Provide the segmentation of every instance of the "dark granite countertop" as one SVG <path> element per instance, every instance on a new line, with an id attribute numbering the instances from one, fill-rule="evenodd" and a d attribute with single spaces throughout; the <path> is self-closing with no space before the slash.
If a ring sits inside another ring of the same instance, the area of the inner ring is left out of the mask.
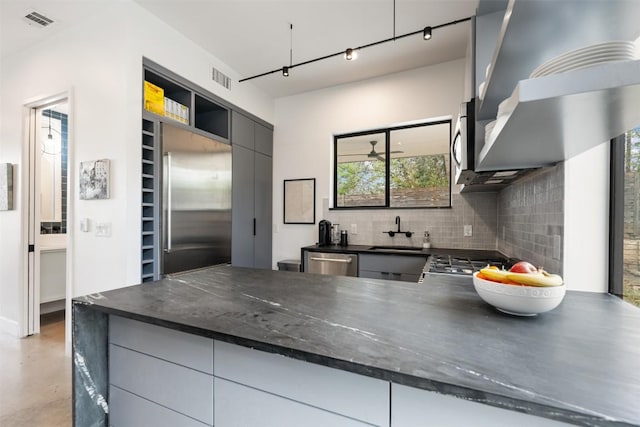
<path id="1" fill-rule="evenodd" d="M 569 291 L 562 304 L 553 311 L 531 318 L 521 318 L 500 313 L 482 301 L 475 292 L 470 277 L 429 275 L 423 284 L 219 266 L 173 276 L 155 283 L 133 286 L 73 299 L 76 305 L 176 329 L 419 388 L 458 396 L 469 400 L 586 426 L 621 425 L 640 425 L 640 310 L 611 295 Z"/>
<path id="2" fill-rule="evenodd" d="M 416 250 L 405 250 L 383 249 L 387 246 L 365 245 L 349 245 L 345 246 L 337 245 L 333 245 L 321 246 L 316 244 L 300 248 L 302 251 L 306 250 L 316 252 L 338 253 L 367 254 L 401 255 L 426 257 L 433 254 L 437 254 L 467 257 L 508 258 L 503 254 L 495 250 L 463 249 L 435 248 Z M 394 246 L 389 244 L 388 249 Z M 405 247 L 400 245 L 400 248 Z M 373 249 L 375 247 L 378 249 Z"/>

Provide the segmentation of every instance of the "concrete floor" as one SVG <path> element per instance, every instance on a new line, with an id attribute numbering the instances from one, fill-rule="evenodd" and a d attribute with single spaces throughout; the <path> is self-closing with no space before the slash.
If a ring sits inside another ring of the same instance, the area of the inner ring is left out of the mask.
<path id="1" fill-rule="evenodd" d="M 0 427 L 37 426 L 47 427 L 71 426 L 72 415 L 71 388 L 71 358 L 65 354 L 64 331 L 64 315 L 58 312 L 41 317 L 41 333 L 24 339 L 18 339 L 0 331 Z"/>

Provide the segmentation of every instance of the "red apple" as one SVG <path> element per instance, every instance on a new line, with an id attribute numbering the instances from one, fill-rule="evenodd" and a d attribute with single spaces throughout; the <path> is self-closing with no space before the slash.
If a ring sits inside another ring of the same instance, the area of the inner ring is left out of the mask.
<path id="1" fill-rule="evenodd" d="M 509 271 L 511 272 L 518 273 L 535 273 L 539 270 L 533 265 L 525 261 L 520 261 L 512 266 Z"/>

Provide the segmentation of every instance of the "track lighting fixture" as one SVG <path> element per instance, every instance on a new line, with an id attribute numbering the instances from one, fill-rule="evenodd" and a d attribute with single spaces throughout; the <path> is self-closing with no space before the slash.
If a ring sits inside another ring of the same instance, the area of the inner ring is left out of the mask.
<path id="1" fill-rule="evenodd" d="M 432 37 L 432 27 L 428 26 L 424 28 L 423 33 L 423 39 L 426 40 L 430 40 Z"/>
<path id="2" fill-rule="evenodd" d="M 358 51 L 366 48 L 401 39 L 407 37 L 422 34 L 423 39 L 427 40 L 431 39 L 433 30 L 434 30 L 472 20 L 471 17 L 464 18 L 435 26 L 427 26 L 420 30 L 415 31 L 398 36 L 395 36 L 395 27 L 394 30 L 394 36 L 390 38 L 374 42 L 353 48 L 349 48 L 345 50 L 294 64 L 292 61 L 292 45 L 290 49 L 290 65 L 284 67 L 269 71 L 238 80 L 241 82 L 250 80 L 279 72 L 284 76 L 288 76 L 290 69 L 338 56 L 343 56 L 347 60 L 352 60 L 357 59 Z M 293 26 L 290 23 L 290 29 L 292 33 Z"/>
<path id="3" fill-rule="evenodd" d="M 344 54 L 344 58 L 347 60 L 353 60 L 357 59 L 358 55 L 357 51 L 351 48 L 347 48 Z"/>

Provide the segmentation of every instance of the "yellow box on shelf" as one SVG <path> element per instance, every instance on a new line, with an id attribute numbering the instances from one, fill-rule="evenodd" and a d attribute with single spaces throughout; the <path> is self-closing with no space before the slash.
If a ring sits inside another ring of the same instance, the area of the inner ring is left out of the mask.
<path id="1" fill-rule="evenodd" d="M 164 90 L 160 87 L 153 84 L 147 81 L 144 81 L 144 107 L 146 110 L 156 114 L 164 116 L 165 115 L 164 96 Z"/>

